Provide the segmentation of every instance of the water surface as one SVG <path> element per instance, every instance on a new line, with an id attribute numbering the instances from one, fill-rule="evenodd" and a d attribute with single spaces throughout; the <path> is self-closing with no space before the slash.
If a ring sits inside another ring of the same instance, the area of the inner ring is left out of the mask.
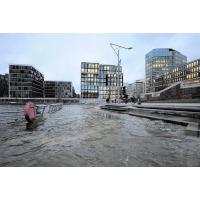
<path id="1" fill-rule="evenodd" d="M 47 114 L 33 126 L 27 126 L 27 122 L 23 119 L 22 106 L 4 106 L 0 106 L 0 113 L 11 111 L 20 111 L 17 115 L 18 120 L 12 119 L 16 117 L 2 117 L 6 114 L 0 114 L 0 166 L 80 166 L 200 166 L 200 139 L 196 137 L 187 135 L 184 126 L 176 125 L 160 121 L 156 121 L 103 110 L 100 110 L 98 106 L 86 105 L 65 105 L 62 110 L 52 114 Z"/>

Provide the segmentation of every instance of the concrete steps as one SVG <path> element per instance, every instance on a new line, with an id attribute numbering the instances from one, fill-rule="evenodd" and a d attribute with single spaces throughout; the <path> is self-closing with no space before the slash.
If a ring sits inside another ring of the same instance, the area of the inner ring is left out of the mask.
<path id="1" fill-rule="evenodd" d="M 194 134 L 199 135 L 200 129 L 200 112 L 197 112 L 197 108 L 193 109 L 191 108 L 184 111 L 183 108 L 177 108 L 167 109 L 170 107 L 165 107 L 159 108 L 161 107 L 155 107 L 151 108 L 146 106 L 137 106 L 131 107 L 133 106 L 120 105 L 110 104 L 112 105 L 107 105 L 101 106 L 101 109 L 109 110 L 111 111 L 115 111 L 133 116 L 151 119 L 152 120 L 161 120 L 168 123 L 172 123 L 180 125 L 186 126 L 187 133 L 191 133 Z"/>

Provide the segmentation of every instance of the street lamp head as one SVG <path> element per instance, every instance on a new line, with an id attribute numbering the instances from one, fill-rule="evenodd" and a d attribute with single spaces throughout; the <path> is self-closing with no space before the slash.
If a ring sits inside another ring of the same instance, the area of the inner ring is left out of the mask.
<path id="1" fill-rule="evenodd" d="M 126 49 L 129 50 L 134 49 L 131 47 L 127 48 L 127 47 L 122 46 L 112 43 L 110 43 L 110 45 L 113 49 L 113 45 L 114 46 L 119 49 L 120 48 Z"/>

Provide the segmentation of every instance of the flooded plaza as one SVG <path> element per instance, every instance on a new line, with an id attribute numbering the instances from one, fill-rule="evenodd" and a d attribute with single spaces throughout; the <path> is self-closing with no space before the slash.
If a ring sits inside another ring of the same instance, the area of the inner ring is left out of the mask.
<path id="1" fill-rule="evenodd" d="M 104 167 L 159 166 L 200 166 L 200 140 L 198 137 L 187 135 L 183 126 L 131 116 L 130 115 L 102 110 L 97 106 L 93 105 L 64 105 L 62 110 L 51 114 L 46 113 L 33 127 L 29 127 L 23 117 L 22 113 L 18 114 L 18 121 L 9 120 L 9 117 L 4 117 L 4 114 L 0 114 L 0 166 L 57 166 L 76 167 L 93 166 Z M 0 113 L 23 110 L 22 106 L 10 106 L 0 105 Z"/>

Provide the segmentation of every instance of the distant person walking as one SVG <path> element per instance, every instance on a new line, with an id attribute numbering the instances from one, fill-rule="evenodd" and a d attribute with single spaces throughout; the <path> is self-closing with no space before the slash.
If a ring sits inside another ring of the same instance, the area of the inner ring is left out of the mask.
<path id="1" fill-rule="evenodd" d="M 110 99 L 108 97 L 106 100 L 106 103 L 109 103 L 110 101 Z"/>
<path id="2" fill-rule="evenodd" d="M 139 106 L 141 104 L 141 100 L 139 96 L 138 98 L 137 103 Z"/>

